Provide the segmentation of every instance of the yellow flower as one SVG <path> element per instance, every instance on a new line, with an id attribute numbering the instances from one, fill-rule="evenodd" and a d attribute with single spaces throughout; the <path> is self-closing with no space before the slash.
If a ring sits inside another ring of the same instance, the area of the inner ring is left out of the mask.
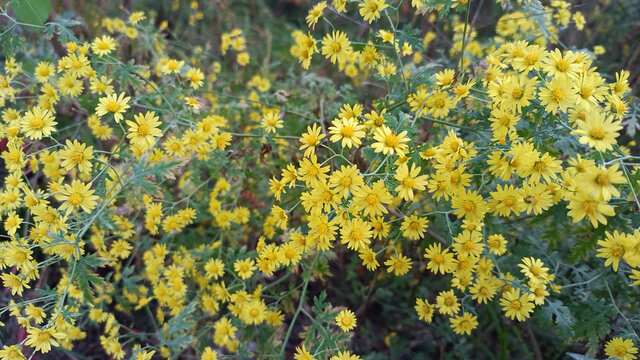
<path id="1" fill-rule="evenodd" d="M 65 338 L 66 336 L 65 334 L 57 331 L 54 326 L 46 329 L 40 329 L 33 327 L 27 327 L 27 340 L 25 343 L 25 345 L 33 347 L 37 351 L 44 353 L 50 352 L 52 346 L 59 346 L 58 340 Z"/>
<path id="2" fill-rule="evenodd" d="M 614 216 L 615 214 L 613 207 L 607 204 L 606 201 L 598 199 L 592 194 L 581 191 L 578 191 L 569 198 L 569 203 L 566 208 L 569 209 L 568 215 L 572 217 L 574 223 L 581 221 L 584 217 L 588 217 L 594 227 L 597 228 L 599 223 L 606 225 L 607 223 L 605 216 Z"/>
<path id="3" fill-rule="evenodd" d="M 572 134 L 580 136 L 578 140 L 581 144 L 586 144 L 598 151 L 602 152 L 613 149 L 613 145 L 617 144 L 616 138 L 619 136 L 619 132 L 622 128 L 619 121 L 615 121 L 613 116 L 606 116 L 599 112 L 591 112 L 587 114 L 586 120 L 580 120 L 576 121 L 577 129 L 571 132 Z"/>
<path id="4" fill-rule="evenodd" d="M 427 264 L 427 269 L 435 274 L 442 273 L 442 274 L 449 273 L 453 271 L 454 259 L 454 255 L 447 249 L 442 250 L 440 243 L 433 243 L 425 249 L 424 257 L 430 261 Z"/>
<path id="5" fill-rule="evenodd" d="M 472 295 L 472 299 L 475 300 L 480 304 L 484 303 L 485 304 L 493 298 L 497 291 L 497 281 L 493 281 L 490 279 L 485 279 L 479 278 L 476 282 L 470 289 L 469 291 Z"/>
<path id="6" fill-rule="evenodd" d="M 363 0 L 359 6 L 359 12 L 363 19 L 369 23 L 369 24 L 380 17 L 380 11 L 382 11 L 388 7 L 384 0 Z"/>
<path id="7" fill-rule="evenodd" d="M 22 352 L 21 347 L 22 349 L 22 346 L 16 345 L 3 345 L 2 351 L 1 349 L 0 352 L 0 359 L 7 360 L 26 360 L 26 358 Z"/>
<path id="8" fill-rule="evenodd" d="M 334 189 L 345 198 L 351 193 L 352 194 L 364 184 L 363 178 L 360 174 L 357 166 L 353 165 L 345 166 L 341 164 L 340 170 L 335 170 L 329 178 L 329 186 Z"/>
<path id="9" fill-rule="evenodd" d="M 457 193 L 452 197 L 452 208 L 455 209 L 454 214 L 470 221 L 482 221 L 487 210 L 487 204 L 482 197 L 472 190 L 465 190 Z"/>
<path id="10" fill-rule="evenodd" d="M 520 289 L 511 289 L 504 292 L 502 297 L 500 300 L 500 304 L 505 312 L 505 316 L 511 319 L 516 319 L 519 321 L 523 321 L 530 317 L 535 305 L 531 301 L 530 294 L 524 294 L 520 295 Z"/>
<path id="11" fill-rule="evenodd" d="M 632 236 L 614 230 L 613 234 L 608 231 L 605 232 L 606 240 L 598 240 L 597 244 L 599 245 L 597 257 L 606 259 L 605 266 L 612 265 L 613 270 L 618 272 L 619 261 L 625 256 L 626 250 L 631 248 L 633 243 Z"/>
<path id="12" fill-rule="evenodd" d="M 362 260 L 363 266 L 364 266 L 368 269 L 366 270 L 372 271 L 376 270 L 379 266 L 379 263 L 376 258 L 376 254 L 372 249 L 368 247 L 363 247 L 365 248 L 360 248 L 358 257 Z"/>
<path id="13" fill-rule="evenodd" d="M 619 337 L 615 337 L 606 343 L 605 348 L 605 352 L 607 356 L 613 359 L 626 360 L 635 360 L 638 349 L 634 345 L 632 339 L 623 339 Z"/>
<path id="14" fill-rule="evenodd" d="M 391 155 L 396 154 L 400 156 L 404 155 L 408 149 L 407 143 L 409 140 L 406 136 L 407 132 L 403 131 L 396 135 L 388 126 L 384 125 L 377 129 L 374 134 L 374 140 L 377 141 L 370 146 L 377 152 L 375 153 L 381 152 L 385 155 Z"/>
<path id="15" fill-rule="evenodd" d="M 91 48 L 94 53 L 101 57 L 108 54 L 112 51 L 116 49 L 116 41 L 111 37 L 107 35 L 104 35 L 100 38 L 96 38 L 93 42 Z"/>
<path id="16" fill-rule="evenodd" d="M 126 122 L 129 132 L 126 137 L 130 139 L 132 144 L 136 144 L 140 146 L 144 149 L 150 149 L 155 143 L 155 138 L 162 136 L 162 131 L 158 128 L 161 124 L 158 117 L 156 116 L 154 111 L 146 112 L 143 116 L 141 113 L 134 116 L 135 122 L 128 120 Z"/>
<path id="17" fill-rule="evenodd" d="M 436 298 L 436 307 L 442 315 L 450 315 L 452 316 L 459 312 L 460 308 L 460 303 L 459 305 L 458 299 L 455 295 L 453 289 L 448 291 L 441 291 Z"/>
<path id="18" fill-rule="evenodd" d="M 581 65 L 577 61 L 577 55 L 569 50 L 563 55 L 559 49 L 555 49 L 554 51 L 548 53 L 548 56 L 543 60 L 543 64 L 541 70 L 556 78 L 565 79 L 568 77 L 572 78 L 576 78 L 581 69 Z"/>
<path id="19" fill-rule="evenodd" d="M 323 14 L 323 10 L 327 7 L 326 1 L 322 1 L 318 3 L 317 3 L 309 12 L 306 18 L 307 25 L 312 29 L 314 29 L 318 21 Z"/>
<path id="20" fill-rule="evenodd" d="M 454 238 L 453 251 L 459 256 L 461 255 L 465 257 L 479 257 L 482 252 L 484 245 L 482 242 L 482 234 L 478 231 L 472 231 L 464 230 Z"/>
<path id="21" fill-rule="evenodd" d="M 261 126 L 267 134 L 270 133 L 276 133 L 276 129 L 283 128 L 283 122 L 280 118 L 280 113 L 276 110 L 265 111 L 261 121 Z"/>
<path id="22" fill-rule="evenodd" d="M 114 119 L 118 124 L 123 118 L 123 113 L 127 111 L 131 106 L 127 104 L 131 97 L 125 97 L 124 93 L 118 94 L 114 93 L 99 99 L 99 103 L 96 109 L 96 115 L 101 116 L 110 113 L 114 115 Z"/>
<path id="23" fill-rule="evenodd" d="M 322 53 L 326 58 L 330 60 L 332 64 L 335 64 L 336 60 L 340 63 L 344 63 L 347 57 L 351 54 L 352 50 L 349 40 L 347 36 L 344 32 L 338 31 L 333 31 L 332 33 L 325 36 L 322 41 Z"/>
<path id="24" fill-rule="evenodd" d="M 372 233 L 371 232 L 371 228 L 368 222 L 366 222 L 359 218 L 355 218 L 344 225 L 341 230 L 341 243 L 346 244 L 349 249 L 356 251 L 360 249 L 368 247 L 371 240 Z"/>
<path id="25" fill-rule="evenodd" d="M 355 315 L 352 311 L 348 309 L 344 309 L 336 316 L 335 321 L 338 326 L 342 331 L 347 332 L 351 330 L 356 327 L 356 323 L 357 323 Z"/>
<path id="26" fill-rule="evenodd" d="M 93 147 L 79 142 L 74 139 L 73 142 L 67 139 L 65 149 L 60 150 L 60 156 L 63 161 L 61 164 L 67 171 L 77 166 L 80 172 L 85 173 L 90 173 L 92 166 L 91 159 L 93 159 Z"/>
<path id="27" fill-rule="evenodd" d="M 620 196 L 620 191 L 613 185 L 626 183 L 626 179 L 619 170 L 619 163 L 615 163 L 609 167 L 599 166 L 592 166 L 587 168 L 585 172 L 579 174 L 576 178 L 577 184 L 581 191 L 592 193 L 597 199 L 601 199 L 608 202 L 612 197 L 616 197 Z"/>
<path id="28" fill-rule="evenodd" d="M 65 202 L 58 209 L 62 211 L 69 208 L 73 210 L 81 209 L 86 212 L 89 213 L 96 207 L 99 197 L 95 195 L 93 190 L 90 190 L 90 185 L 78 180 L 73 180 L 71 185 L 65 183 L 63 188 L 60 192 L 61 194 L 60 199 Z"/>
<path id="29" fill-rule="evenodd" d="M 544 267 L 544 263 L 540 259 L 536 259 L 532 257 L 527 257 L 522 259 L 522 263 L 518 265 L 521 269 L 521 271 L 527 278 L 531 280 L 535 280 L 543 282 L 548 282 L 550 278 L 547 267 Z"/>
<path id="30" fill-rule="evenodd" d="M 303 144 L 299 149 L 301 150 L 305 150 L 304 155 L 306 157 L 315 152 L 315 147 L 320 145 L 320 141 L 325 137 L 325 134 L 321 134 L 321 129 L 318 125 L 314 123 L 313 126 L 307 126 L 307 132 L 302 134 L 299 141 Z"/>
<path id="31" fill-rule="evenodd" d="M 354 147 L 358 148 L 361 144 L 361 139 L 365 136 L 364 125 L 360 124 L 357 119 L 353 117 L 349 118 L 344 117 L 339 119 L 335 119 L 332 123 L 332 125 L 329 129 L 330 134 L 334 134 L 330 137 L 330 141 L 335 142 L 341 141 L 342 147 L 347 147 L 349 148 Z"/>
<path id="32" fill-rule="evenodd" d="M 470 335 L 472 330 L 474 330 L 478 325 L 477 316 L 465 312 L 461 315 L 453 317 L 450 320 L 451 324 L 450 325 L 456 334 L 463 334 Z"/>
<path id="33" fill-rule="evenodd" d="M 313 360 L 315 359 L 310 352 L 306 349 L 304 344 L 301 346 L 296 347 L 296 350 L 294 356 L 294 360 Z"/>
<path id="34" fill-rule="evenodd" d="M 410 269 L 412 265 L 412 260 L 398 252 L 395 257 L 390 257 L 384 264 L 387 268 L 388 274 L 393 272 L 395 276 L 401 276 L 407 273 Z"/>
<path id="35" fill-rule="evenodd" d="M 38 106 L 36 106 L 25 113 L 21 121 L 21 131 L 31 140 L 40 140 L 44 136 L 50 136 L 53 131 L 55 131 L 55 125 L 57 124 L 51 111 L 42 108 Z"/>
<path id="36" fill-rule="evenodd" d="M 265 321 L 267 308 L 263 301 L 259 299 L 255 299 L 243 305 L 241 314 L 240 315 L 240 319 L 247 324 L 256 325 L 263 323 Z"/>
<path id="37" fill-rule="evenodd" d="M 363 210 L 366 217 L 370 215 L 375 216 L 381 215 L 388 212 L 384 205 L 392 204 L 393 198 L 382 181 L 378 181 L 373 184 L 373 187 L 363 186 L 354 191 L 354 207 L 358 210 Z"/>
<path id="38" fill-rule="evenodd" d="M 559 111 L 565 112 L 569 106 L 574 106 L 580 97 L 578 96 L 577 91 L 573 83 L 570 79 L 563 77 L 554 77 L 550 82 L 546 82 L 545 87 L 541 88 L 539 94 L 540 104 L 545 107 L 545 111 L 552 113 Z"/>
<path id="39" fill-rule="evenodd" d="M 49 78 L 50 77 L 55 74 L 55 69 L 54 65 L 48 62 L 44 61 L 40 62 L 39 62 L 34 71 L 34 75 L 36 79 L 39 83 L 47 83 Z"/>
<path id="40" fill-rule="evenodd" d="M 519 190 L 514 188 L 513 185 L 503 185 L 498 184 L 496 187 L 496 191 L 490 193 L 491 197 L 489 200 L 489 206 L 493 209 L 493 213 L 507 218 L 512 212 L 517 216 L 524 210 L 524 200 Z"/>
<path id="41" fill-rule="evenodd" d="M 431 323 L 432 321 L 434 310 L 434 306 L 425 299 L 417 298 L 416 301 L 415 309 L 418 315 L 420 320 L 423 320 L 428 323 Z"/>
<path id="42" fill-rule="evenodd" d="M 4 222 L 4 228 L 6 232 L 9 236 L 13 236 L 21 225 L 23 219 L 17 215 L 16 211 L 12 211 L 7 214 L 7 217 Z M 6 262 L 8 261 L 5 254 L 5 258 L 4 261 Z"/>
<path id="43" fill-rule="evenodd" d="M 404 236 L 411 240 L 417 240 L 423 237 L 427 227 L 428 219 L 414 215 L 409 216 L 411 217 L 405 217 L 401 225 L 400 229 L 403 235 Z"/>
<path id="44" fill-rule="evenodd" d="M 421 168 L 412 164 L 410 171 L 406 163 L 399 166 L 394 177 L 400 184 L 394 189 L 402 199 L 409 201 L 414 199 L 414 190 L 418 190 L 420 191 L 424 190 L 427 183 L 428 175 L 420 175 Z"/>

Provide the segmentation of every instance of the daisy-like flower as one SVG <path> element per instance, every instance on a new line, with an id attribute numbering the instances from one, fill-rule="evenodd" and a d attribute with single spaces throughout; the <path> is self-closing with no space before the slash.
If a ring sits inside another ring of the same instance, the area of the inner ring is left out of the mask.
<path id="1" fill-rule="evenodd" d="M 348 309 L 344 309 L 336 316 L 335 321 L 339 328 L 345 332 L 347 332 L 355 328 L 357 321 L 355 315 L 352 311 Z"/>
<path id="2" fill-rule="evenodd" d="M 130 24 L 135 25 L 139 22 L 146 19 L 146 16 L 144 11 L 137 11 L 131 13 L 128 20 Z"/>
<path id="3" fill-rule="evenodd" d="M 373 187 L 363 186 L 354 191 L 354 207 L 358 210 L 363 210 L 366 217 L 370 215 L 375 216 L 381 215 L 388 212 L 384 205 L 392 204 L 393 198 L 382 181 L 378 181 L 373 184 Z"/>
<path id="4" fill-rule="evenodd" d="M 150 149 L 155 143 L 155 139 L 162 136 L 162 132 L 159 127 L 161 123 L 156 115 L 155 117 L 155 112 L 151 111 L 144 114 L 140 114 L 134 115 L 135 122 L 128 120 L 126 122 L 129 132 L 126 137 L 130 139 L 132 144 L 136 144 L 140 146 L 144 149 Z"/>
<path id="5" fill-rule="evenodd" d="M 340 63 L 344 63 L 349 54 L 353 51 L 349 40 L 347 36 L 344 32 L 338 31 L 333 31 L 332 33 L 325 36 L 322 41 L 322 53 L 326 58 L 330 60 L 332 64 L 335 64 L 336 60 Z"/>
<path id="6" fill-rule="evenodd" d="M 312 29 L 314 29 L 319 19 L 323 16 L 323 12 L 327 5 L 326 1 L 322 1 L 318 3 L 311 9 L 306 17 L 306 21 L 308 26 Z"/>
<path id="7" fill-rule="evenodd" d="M 548 56 L 543 61 L 541 68 L 541 70 L 548 73 L 548 74 L 557 78 L 565 78 L 567 77 L 576 78 L 581 71 L 581 66 L 577 61 L 577 55 L 570 51 L 563 53 L 557 48 L 553 51 L 548 53 Z"/>
<path id="8" fill-rule="evenodd" d="M 544 267 L 544 263 L 540 259 L 536 259 L 532 257 L 527 257 L 522 259 L 522 263 L 518 265 L 521 269 L 521 271 L 528 279 L 533 280 L 544 282 L 548 282 L 549 278 L 548 268 Z"/>
<path id="9" fill-rule="evenodd" d="M 423 320 L 428 323 L 432 322 L 434 310 L 434 306 L 425 299 L 417 298 L 416 301 L 415 309 L 418 315 L 420 320 Z"/>
<path id="10" fill-rule="evenodd" d="M 55 125 L 57 124 L 51 111 L 43 109 L 38 106 L 36 106 L 25 113 L 20 122 L 22 132 L 26 134 L 24 135 L 31 140 L 39 140 L 46 136 L 50 136 L 53 131 L 55 131 Z"/>
<path id="11" fill-rule="evenodd" d="M 470 221 L 482 221 L 487 210 L 487 204 L 482 197 L 472 190 L 465 190 L 463 191 L 458 191 L 452 198 L 452 208 L 456 210 L 453 213 Z"/>
<path id="12" fill-rule="evenodd" d="M 433 243 L 425 249 L 424 257 L 430 261 L 427 264 L 427 269 L 436 274 L 441 273 L 443 274 L 451 272 L 454 261 L 454 255 L 447 249 L 442 250 L 440 243 Z"/>
<path id="13" fill-rule="evenodd" d="M 316 123 L 311 126 L 307 126 L 307 132 L 302 134 L 300 141 L 303 145 L 300 146 L 299 150 L 305 150 L 304 157 L 307 157 L 315 151 L 315 147 L 319 145 L 321 140 L 325 137 L 325 134 L 321 134 L 321 129 Z"/>
<path id="14" fill-rule="evenodd" d="M 374 134 L 374 140 L 377 141 L 370 146 L 377 152 L 375 153 L 381 152 L 385 155 L 391 155 L 396 154 L 400 156 L 404 155 L 408 149 L 407 143 L 409 142 L 409 138 L 406 137 L 407 132 L 403 131 L 396 135 L 388 126 L 384 125 L 377 129 Z"/>
<path id="15" fill-rule="evenodd" d="M 516 319 L 519 321 L 523 321 L 529 318 L 535 306 L 532 302 L 529 294 L 520 294 L 520 289 L 513 289 L 513 288 L 503 293 L 500 304 L 505 312 L 505 316 L 511 319 Z"/>
<path id="16" fill-rule="evenodd" d="M 47 83 L 50 77 L 55 74 L 55 69 L 54 65 L 45 61 L 41 61 L 43 62 L 39 62 L 34 71 L 34 75 L 36 79 L 39 83 Z"/>
<path id="17" fill-rule="evenodd" d="M 294 360 L 313 360 L 315 359 L 311 353 L 307 350 L 304 344 L 301 346 L 296 347 L 296 350 L 294 354 Z"/>
<path id="18" fill-rule="evenodd" d="M 387 8 L 389 6 L 385 2 L 385 0 L 364 0 L 359 6 L 359 12 L 362 17 L 366 21 L 370 24 L 376 19 L 380 18 L 380 12 Z"/>
<path id="19" fill-rule="evenodd" d="M 619 337 L 616 337 L 611 340 L 605 345 L 605 352 L 607 356 L 613 359 L 626 360 L 635 360 L 638 349 L 634 345 L 632 339 L 623 339 Z"/>
<path id="20" fill-rule="evenodd" d="M 402 199 L 409 201 L 413 199 L 414 195 L 414 190 L 423 191 L 427 183 L 428 175 L 420 175 L 421 168 L 412 164 L 410 170 L 406 163 L 404 163 L 399 166 L 394 177 L 399 183 L 395 190 Z"/>
<path id="21" fill-rule="evenodd" d="M 401 225 L 400 229 L 405 237 L 411 240 L 417 240 L 423 237 L 427 227 L 428 222 L 428 218 L 419 217 L 416 215 L 412 215 L 409 217 L 405 217 Z"/>
<path id="22" fill-rule="evenodd" d="M 472 330 L 474 330 L 478 325 L 477 316 L 465 312 L 461 315 L 453 317 L 450 320 L 451 324 L 450 325 L 456 334 L 463 334 L 470 335 Z"/>
<path id="23" fill-rule="evenodd" d="M 92 166 L 91 159 L 93 159 L 93 147 L 79 142 L 74 139 L 73 142 L 67 139 L 65 149 L 60 150 L 60 156 L 63 161 L 61 165 L 68 171 L 77 166 L 80 172 L 85 173 L 90 173 Z"/>
<path id="24" fill-rule="evenodd" d="M 81 209 L 86 212 L 89 213 L 96 207 L 99 196 L 94 195 L 94 191 L 90 189 L 90 185 L 78 180 L 73 180 L 71 185 L 65 183 L 60 192 L 61 193 L 60 197 L 63 203 L 58 209 L 62 211 L 69 208 L 72 210 Z"/>
<path id="25" fill-rule="evenodd" d="M 359 249 L 368 247 L 372 236 L 371 227 L 369 223 L 359 218 L 355 218 L 344 225 L 341 230 L 341 243 L 346 244 L 348 248 L 355 251 L 359 251 Z"/>
<path id="26" fill-rule="evenodd" d="M 101 116 L 110 113 L 114 115 L 114 119 L 118 124 L 123 118 L 123 113 L 127 111 L 130 107 L 129 102 L 130 98 L 123 93 L 118 94 L 113 93 L 99 99 L 99 103 L 96 109 L 96 115 Z"/>
<path id="27" fill-rule="evenodd" d="M 587 217 L 595 228 L 597 228 L 599 223 L 606 225 L 607 224 L 607 220 L 605 216 L 614 216 L 615 212 L 612 206 L 608 205 L 606 201 L 595 198 L 593 194 L 582 191 L 579 191 L 569 198 L 569 203 L 567 207 L 569 210 L 568 215 L 572 217 L 574 224 L 586 217 Z"/>
<path id="28" fill-rule="evenodd" d="M 254 260 L 250 258 L 245 259 L 237 260 L 234 263 L 234 269 L 235 271 L 241 279 L 245 280 L 251 277 L 256 267 Z"/>
<path id="29" fill-rule="evenodd" d="M 605 117 L 602 113 L 596 111 L 588 113 L 585 120 L 580 120 L 576 121 L 577 129 L 571 132 L 572 134 L 580 136 L 578 140 L 581 144 L 586 144 L 598 151 L 602 152 L 613 149 L 613 145 L 617 144 L 617 138 L 622 127 L 619 121 L 615 121 L 613 116 L 609 116 Z"/>
<path id="30" fill-rule="evenodd" d="M 2 359 L 13 360 L 26 360 L 26 358 L 22 352 L 22 346 L 20 345 L 13 345 L 9 346 L 4 344 L 2 350 L 0 350 L 0 358 Z"/>
<path id="31" fill-rule="evenodd" d="M 108 54 L 116 49 L 116 40 L 111 37 L 107 35 L 104 35 L 100 38 L 96 38 L 93 42 L 91 46 L 92 51 L 96 54 L 101 57 Z"/>
<path id="32" fill-rule="evenodd" d="M 261 122 L 261 126 L 267 134 L 270 133 L 276 133 L 276 130 L 283 127 L 283 121 L 281 120 L 279 111 L 267 111 L 263 116 Z"/>
<path id="33" fill-rule="evenodd" d="M 596 198 L 601 199 L 608 202 L 612 197 L 616 197 L 620 196 L 620 191 L 613 185 L 626 183 L 626 180 L 621 171 L 619 171 L 619 163 L 615 163 L 608 167 L 600 166 L 592 166 L 587 168 L 585 172 L 579 174 L 576 179 L 577 183 L 581 190 L 589 193 L 593 193 Z"/>
<path id="34" fill-rule="evenodd" d="M 546 83 L 546 86 L 540 89 L 539 97 L 542 106 L 545 106 L 545 111 L 553 113 L 560 111 L 565 112 L 567 108 L 576 104 L 579 98 L 577 91 L 572 82 L 563 77 L 554 77 L 551 81 Z"/>
<path id="35" fill-rule="evenodd" d="M 453 250 L 456 254 L 465 256 L 466 257 L 472 256 L 473 257 L 479 257 L 482 252 L 484 245 L 482 242 L 482 234 L 478 231 L 471 231 L 465 230 L 454 238 Z"/>
<path id="36" fill-rule="evenodd" d="M 59 346 L 58 340 L 65 338 L 66 336 L 65 334 L 57 331 L 54 326 L 46 329 L 39 329 L 35 327 L 29 327 L 27 330 L 27 340 L 25 343 L 25 345 L 33 347 L 36 351 L 40 351 L 42 353 L 46 353 L 50 351 L 53 346 Z"/>
<path id="37" fill-rule="evenodd" d="M 625 255 L 626 249 L 632 249 L 635 240 L 629 235 L 624 233 L 620 233 L 615 229 L 613 233 L 605 232 L 606 239 L 597 241 L 599 247 L 597 257 L 606 259 L 605 266 L 611 265 L 614 271 L 618 271 L 619 262 Z"/>
<path id="38" fill-rule="evenodd" d="M 436 307 L 442 315 L 454 315 L 459 312 L 460 308 L 460 304 L 457 297 L 455 295 L 453 289 L 448 291 L 441 291 L 436 298 Z"/>
<path id="39" fill-rule="evenodd" d="M 387 268 L 387 273 L 394 273 L 395 276 L 401 276 L 407 273 L 410 269 L 412 265 L 412 260 L 400 253 L 396 255 L 389 258 L 384 264 Z"/>
<path id="40" fill-rule="evenodd" d="M 336 142 L 341 141 L 341 146 L 349 148 L 353 147 L 358 148 L 361 144 L 361 140 L 366 134 L 364 130 L 365 126 L 359 123 L 356 118 L 347 118 L 343 117 L 343 118 L 333 120 L 332 125 L 329 129 L 330 134 L 332 134 L 329 141 Z"/>

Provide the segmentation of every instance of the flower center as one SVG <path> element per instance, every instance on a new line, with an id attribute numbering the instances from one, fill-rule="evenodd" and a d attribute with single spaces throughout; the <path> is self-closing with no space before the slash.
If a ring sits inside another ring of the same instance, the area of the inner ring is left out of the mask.
<path id="1" fill-rule="evenodd" d="M 386 136 L 385 141 L 386 145 L 392 148 L 394 148 L 399 145 L 399 139 L 396 135 L 392 134 L 390 134 Z"/>
<path id="2" fill-rule="evenodd" d="M 556 69 L 561 72 L 565 72 L 569 69 L 569 65 L 570 65 L 568 61 L 564 59 L 561 59 L 557 61 L 556 65 Z"/>
<path id="3" fill-rule="evenodd" d="M 139 136 L 147 136 L 150 134 L 150 130 L 148 125 L 144 124 L 140 124 L 139 126 L 138 124 L 138 129 L 137 131 Z"/>
<path id="4" fill-rule="evenodd" d="M 114 113 L 119 111 L 120 110 L 120 106 L 117 102 L 113 101 L 111 101 L 105 105 L 105 109 L 109 112 L 110 112 Z"/>
<path id="5" fill-rule="evenodd" d="M 605 133 L 603 128 L 601 127 L 593 127 L 589 132 L 589 136 L 594 139 L 598 140 L 602 140 L 604 137 Z"/>
<path id="6" fill-rule="evenodd" d="M 72 204 L 72 205 L 77 206 L 81 204 L 83 199 L 82 196 L 76 193 L 72 194 L 71 194 L 68 201 Z"/>
<path id="7" fill-rule="evenodd" d="M 33 129 L 39 130 L 43 128 L 44 126 L 44 120 L 40 117 L 35 116 L 30 119 L 30 124 Z"/>

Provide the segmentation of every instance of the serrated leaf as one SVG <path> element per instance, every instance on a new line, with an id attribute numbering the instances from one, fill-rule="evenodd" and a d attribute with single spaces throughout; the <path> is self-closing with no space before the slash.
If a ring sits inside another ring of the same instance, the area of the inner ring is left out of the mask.
<path id="1" fill-rule="evenodd" d="M 571 326 L 576 322 L 569 308 L 562 303 L 561 301 L 557 300 L 550 300 L 548 304 L 541 309 L 540 315 L 544 321 L 555 324 L 565 335 L 571 336 L 573 333 Z"/>

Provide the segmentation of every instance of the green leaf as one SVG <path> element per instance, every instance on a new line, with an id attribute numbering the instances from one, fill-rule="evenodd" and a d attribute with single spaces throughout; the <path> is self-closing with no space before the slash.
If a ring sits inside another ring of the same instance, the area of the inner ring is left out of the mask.
<path id="1" fill-rule="evenodd" d="M 49 15 L 51 8 L 51 0 L 17 0 L 12 3 L 12 8 L 14 13 L 19 21 L 27 24 L 40 26 L 44 24 Z"/>
<path id="2" fill-rule="evenodd" d="M 571 336 L 573 332 L 571 328 L 575 321 L 568 307 L 565 306 L 561 301 L 557 300 L 550 300 L 547 306 L 543 307 L 540 312 L 540 315 L 545 322 L 555 324 L 560 331 L 565 335 Z"/>

